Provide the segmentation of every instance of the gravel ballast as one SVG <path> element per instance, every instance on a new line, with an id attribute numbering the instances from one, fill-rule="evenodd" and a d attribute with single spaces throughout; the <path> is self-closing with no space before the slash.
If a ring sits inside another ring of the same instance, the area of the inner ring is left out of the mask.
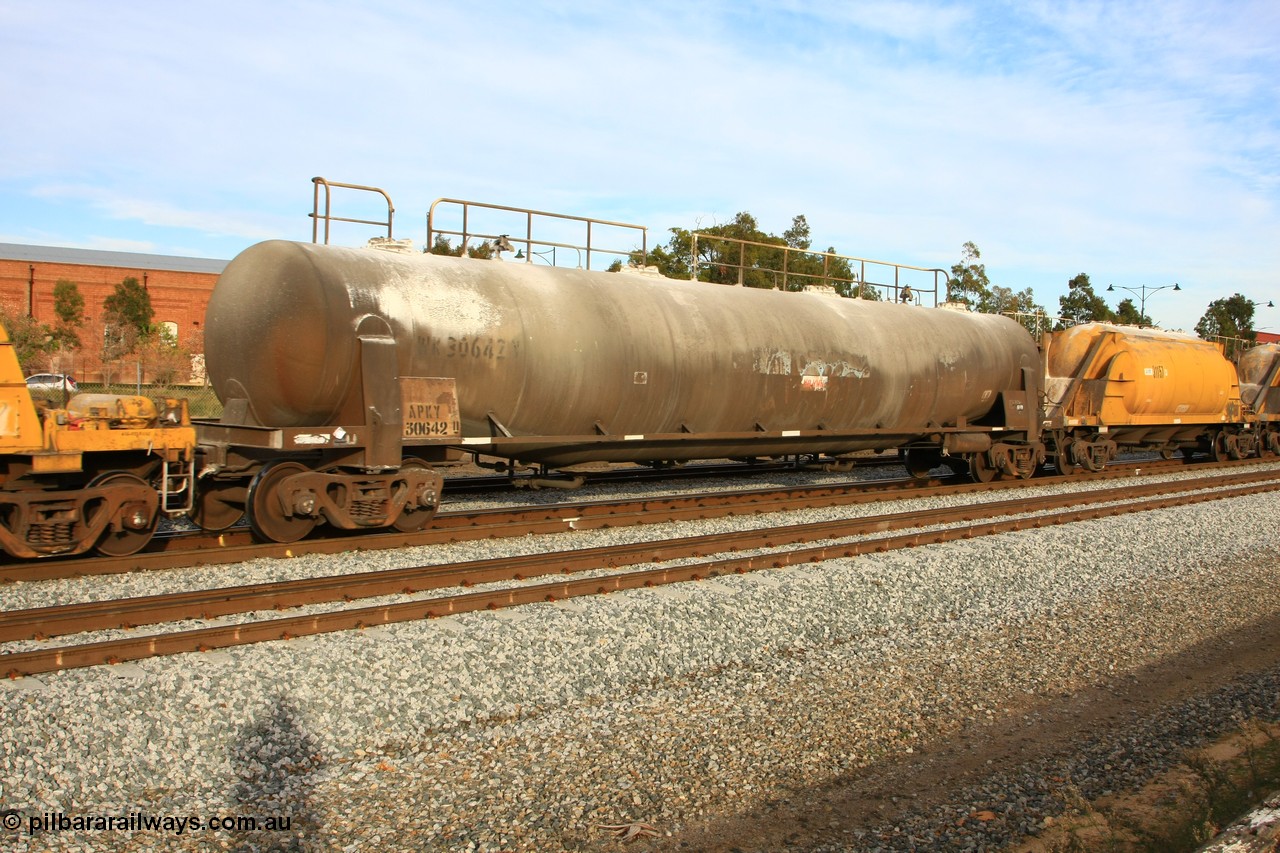
<path id="1" fill-rule="evenodd" d="M 0 687 L 5 732 L 0 752 L 0 809 L 17 809 L 22 826 L 8 838 L 18 850 L 68 849 L 609 850 L 621 845 L 604 826 L 648 825 L 660 836 L 640 835 L 636 846 L 679 847 L 681 831 L 754 811 L 931 748 L 931 744 L 1101 683 L 1122 683 L 1127 674 L 1280 613 L 1280 567 L 1274 493 L 1073 525 L 656 589 L 22 679 Z M 832 825 L 829 849 L 985 849 L 1033 830 L 1064 804 L 1049 776 L 1069 772 L 1074 788 L 1087 793 L 1140 782 L 1189 742 L 1247 715 L 1277 718 L 1280 676 L 1271 671 L 1182 707 L 1159 740 L 1118 760 L 1114 743 L 1083 744 L 1070 766 L 1052 765 L 935 810 L 898 810 L 889 824 Z M 288 832 L 197 829 L 27 832 L 31 820 L 52 813 L 72 818 L 103 815 L 288 817 Z M 29 595 L 77 598 L 76 581 L 0 589 L 5 608 L 24 606 Z M 353 571 L 379 567 L 380 554 L 329 558 Z M 997 821 L 964 821 L 1004 796 Z M 293 573 L 298 560 L 255 567 L 253 571 Z M 570 535 L 576 548 L 592 545 L 611 533 Z"/>

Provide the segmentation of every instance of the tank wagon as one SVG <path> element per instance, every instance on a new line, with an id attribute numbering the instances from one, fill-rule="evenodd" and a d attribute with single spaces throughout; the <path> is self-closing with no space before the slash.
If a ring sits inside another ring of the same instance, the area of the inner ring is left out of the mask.
<path id="1" fill-rule="evenodd" d="M 1122 449 L 1155 450 L 1169 458 L 1178 450 L 1184 454 L 1205 453 L 1221 459 L 1251 456 L 1262 450 L 1252 416 L 1247 418 L 1235 367 L 1217 344 L 1185 334 L 1147 328 L 1090 323 L 1050 334 L 1044 342 L 1046 443 L 1058 469 L 1069 474 L 1082 468 L 1097 472 Z"/>
<path id="2" fill-rule="evenodd" d="M 864 449 L 901 448 L 916 474 L 945 461 L 969 466 L 979 480 L 1000 472 L 1029 478 L 1045 455 L 1040 440 L 1040 353 L 1025 329 L 1008 318 L 828 296 L 677 281 L 636 272 L 602 272 L 272 240 L 249 248 L 228 264 L 210 299 L 205 335 L 209 379 L 225 406 L 221 422 L 200 424 L 201 496 L 194 516 L 209 529 L 227 526 L 245 512 L 258 535 L 280 542 L 301 538 L 322 520 L 340 528 L 424 526 L 435 512 L 442 481 L 429 465 L 453 448 L 555 469 L 598 460 L 639 462 L 800 454 L 841 455 Z"/>
<path id="3" fill-rule="evenodd" d="M 196 436 L 183 400 L 165 399 L 160 406 L 146 397 L 102 394 L 76 394 L 61 408 L 33 401 L 6 331 L 0 327 L 0 550 L 19 559 L 80 554 L 92 549 L 104 555 L 126 556 L 137 552 L 150 541 L 162 515 L 184 515 L 192 508 Z"/>

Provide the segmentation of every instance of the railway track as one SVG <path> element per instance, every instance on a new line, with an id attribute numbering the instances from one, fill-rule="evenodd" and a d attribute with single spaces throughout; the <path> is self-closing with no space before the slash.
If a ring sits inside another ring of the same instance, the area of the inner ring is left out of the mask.
<path id="1" fill-rule="evenodd" d="M 0 564 L 0 583 L 20 582 L 234 563 L 257 558 L 288 558 L 311 554 L 332 554 L 355 550 L 369 551 L 622 526 L 852 504 L 882 500 L 889 496 L 926 497 L 947 492 L 957 494 L 1041 486 L 1053 478 L 1002 480 L 981 484 L 949 478 L 928 480 L 852 481 L 804 487 L 763 488 L 617 500 L 565 502 L 523 507 L 440 512 L 427 530 L 414 533 L 387 531 L 370 534 L 337 534 L 288 544 L 256 543 L 247 527 L 214 533 L 198 531 L 159 537 L 143 552 L 125 557 L 88 556 L 83 558 Z M 1185 470 L 1185 463 L 1176 460 L 1117 464 L 1090 479 L 1111 479 L 1164 471 Z M 1254 459 L 1204 467 L 1208 471 L 1257 463 Z"/>
<path id="2" fill-rule="evenodd" d="M 303 606 L 506 581 L 521 582 L 517 586 L 207 627 L 18 652 L 0 656 L 0 670 L 10 677 L 314 634 L 645 587 L 649 587 L 968 538 L 1271 491 L 1280 490 L 1280 469 L 982 503 L 925 512 L 898 513 L 804 525 L 792 525 L 706 536 L 442 566 L 431 566 L 6 612 L 0 615 L 0 643 L 191 619 L 206 619 Z M 699 560 L 689 564 L 643 570 L 615 571 L 622 566 L 686 559 Z M 607 570 L 608 574 L 529 584 L 534 577 Z M 708 555 L 759 549 L 762 553 L 705 559 Z M 910 530 L 890 536 L 875 535 Z"/>

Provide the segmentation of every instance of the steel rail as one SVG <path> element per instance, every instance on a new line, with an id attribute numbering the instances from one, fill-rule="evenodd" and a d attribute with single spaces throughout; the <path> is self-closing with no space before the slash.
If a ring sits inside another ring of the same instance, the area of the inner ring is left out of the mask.
<path id="1" fill-rule="evenodd" d="M 0 642 L 43 638 L 74 633 L 221 616 L 254 611 L 277 610 L 313 604 L 511 580 L 649 562 L 688 558 L 765 546 L 772 547 L 985 518 L 990 518 L 1139 496 L 1155 496 L 1192 490 L 1252 484 L 1280 478 L 1280 471 L 1165 483 L 1045 496 L 1032 500 L 1018 499 L 804 524 L 779 526 L 719 534 L 474 561 L 458 564 L 423 566 L 120 599 L 114 599 L 0 612 Z"/>
<path id="2" fill-rule="evenodd" d="M 730 515 L 748 508 L 755 513 L 772 512 L 776 506 L 824 506 L 882 500 L 888 495 L 929 496 L 951 487 L 965 493 L 999 486 L 966 483 L 948 486 L 939 480 L 897 480 L 869 484 L 856 481 L 818 486 L 753 489 L 599 501 L 589 501 L 439 513 L 427 529 L 413 533 L 385 530 L 372 533 L 349 533 L 285 544 L 256 542 L 247 528 L 212 533 L 202 532 L 156 540 L 148 550 L 123 558 L 96 556 L 64 560 L 26 562 L 0 565 L 0 582 L 37 581 L 79 576 L 156 570 L 197 565 L 234 563 L 261 557 L 276 558 L 433 545 L 598 527 Z M 1001 481 L 1007 489 L 1015 484 Z M 814 502 L 805 504 L 806 495 Z"/>
<path id="3" fill-rule="evenodd" d="M 101 556 L 0 564 L 0 583 L 22 582 L 235 563 L 258 558 L 287 558 L 309 554 L 332 554 L 355 550 L 381 550 L 586 529 L 608 525 L 661 523 L 689 518 L 712 518 L 747 510 L 757 514 L 792 507 L 812 508 L 882 500 L 888 493 L 903 492 L 905 497 L 926 497 L 947 492 L 963 494 L 993 490 L 1031 488 L 1062 479 L 1058 476 L 1019 480 L 999 480 L 985 484 L 939 480 L 898 480 L 873 483 L 853 481 L 810 487 L 767 488 L 626 499 L 440 513 L 427 529 L 413 534 L 387 530 L 365 534 L 344 534 L 286 544 L 255 542 L 247 528 L 214 533 L 204 532 L 156 540 L 148 550 L 121 559 Z M 1125 464 L 1077 481 L 1116 479 L 1159 471 L 1185 470 L 1185 463 L 1153 461 Z M 1206 470 L 1254 464 L 1268 460 L 1242 460 L 1206 466 Z"/>
<path id="4" fill-rule="evenodd" d="M 1110 490 L 1109 498 L 1123 499 L 1122 492 L 1143 497 L 1139 502 L 1064 511 L 1053 515 L 1020 518 L 751 556 L 730 558 L 689 565 L 452 596 L 184 631 L 175 633 L 107 641 L 0 656 L 0 665 L 9 677 L 227 646 L 443 615 L 634 588 L 798 564 L 1044 526 L 1280 490 L 1280 481 L 1274 473 L 1267 483 L 1256 473 L 1251 484 L 1223 488 L 1220 480 L 1209 486 L 1215 490 L 1186 494 L 1205 487 L 1202 480 Z M 771 548 L 830 536 L 792 538 L 793 531 L 802 526 L 757 531 Z M 998 502 L 1019 516 L 1028 511 L 1027 502 Z M 1054 500 L 1036 501 L 1030 511 L 1056 505 Z M 893 522 L 892 516 L 874 519 L 879 530 L 894 529 L 878 526 Z M 958 518 L 979 507 L 952 508 Z M 1079 504 L 1079 493 L 1072 494 L 1073 501 L 1057 502 L 1056 506 Z M 1184 494 L 1169 494 L 1173 485 L 1181 485 Z M 676 539 L 653 545 L 678 544 Z M 606 552 L 618 549 L 587 549 Z"/>

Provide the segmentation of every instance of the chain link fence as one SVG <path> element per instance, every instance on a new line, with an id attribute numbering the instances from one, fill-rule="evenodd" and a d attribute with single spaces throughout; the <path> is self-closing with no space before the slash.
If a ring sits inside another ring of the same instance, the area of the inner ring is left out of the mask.
<path id="1" fill-rule="evenodd" d="M 60 389 L 30 389 L 34 400 L 47 402 L 51 407 L 62 408 L 75 393 L 95 393 L 123 395 L 138 395 L 154 399 L 169 398 L 186 398 L 192 419 L 219 419 L 222 413 L 222 405 L 211 387 L 206 385 L 165 385 L 126 383 L 115 383 L 109 384 L 80 382 L 77 392 L 71 392 Z"/>

